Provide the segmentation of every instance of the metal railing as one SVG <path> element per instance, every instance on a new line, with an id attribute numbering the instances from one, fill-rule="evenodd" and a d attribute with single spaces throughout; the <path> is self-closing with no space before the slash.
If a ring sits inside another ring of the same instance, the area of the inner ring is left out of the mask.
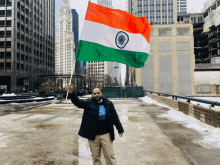
<path id="1" fill-rule="evenodd" d="M 192 98 L 179 95 L 168 94 L 159 92 L 150 91 L 146 91 L 144 92 L 148 92 L 152 94 L 153 93 L 155 93 L 160 96 L 160 95 L 171 96 L 173 100 L 174 99 L 177 100 L 177 98 L 186 99 L 189 104 L 191 100 L 194 101 L 203 103 L 207 104 L 211 104 L 211 107 L 218 106 L 220 106 L 220 102 L 214 101 L 205 100 L 201 99 Z"/>

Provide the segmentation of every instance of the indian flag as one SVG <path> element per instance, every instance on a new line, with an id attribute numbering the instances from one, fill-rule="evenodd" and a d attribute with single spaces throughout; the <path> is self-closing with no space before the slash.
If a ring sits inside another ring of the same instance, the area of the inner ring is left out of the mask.
<path id="1" fill-rule="evenodd" d="M 150 50 L 150 35 L 152 27 L 147 20 L 146 17 L 136 17 L 127 12 L 116 9 L 112 9 L 105 7 L 89 2 L 81 35 L 79 43 L 76 54 L 76 61 L 110 61 L 122 63 L 135 68 L 139 68 L 144 67 L 145 61 L 147 60 Z"/>

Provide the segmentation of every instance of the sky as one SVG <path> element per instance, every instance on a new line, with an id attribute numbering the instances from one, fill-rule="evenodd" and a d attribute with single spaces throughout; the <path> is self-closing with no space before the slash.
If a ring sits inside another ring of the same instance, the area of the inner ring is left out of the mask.
<path id="1" fill-rule="evenodd" d="M 80 40 L 80 35 L 84 20 L 89 0 L 69 0 L 69 4 L 71 9 L 76 9 L 77 13 L 78 11 L 79 19 L 79 38 Z M 187 0 L 188 9 L 187 10 L 188 13 L 200 13 L 204 7 L 204 3 L 208 0 Z M 58 21 L 59 14 L 59 10 L 60 8 L 63 4 L 63 0 L 55 0 L 55 21 L 57 32 L 58 28 L 58 24 L 59 20 Z M 126 0 L 112 0 L 112 4 L 114 9 L 126 10 Z M 125 71 L 125 65 L 122 65 L 122 71 L 121 69 L 122 75 L 121 73 L 122 79 L 122 81 L 124 81 Z M 91 2 L 96 3 L 97 3 L 97 0 L 91 0 Z"/>

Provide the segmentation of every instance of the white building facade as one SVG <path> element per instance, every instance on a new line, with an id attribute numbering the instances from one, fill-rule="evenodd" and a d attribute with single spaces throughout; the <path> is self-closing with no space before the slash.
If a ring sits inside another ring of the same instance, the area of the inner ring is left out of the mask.
<path id="1" fill-rule="evenodd" d="M 68 0 L 62 0 L 64 1 L 64 3 L 60 10 L 59 17 L 59 30 L 56 42 L 55 61 L 55 73 L 58 74 L 75 74 L 73 73 L 72 72 L 75 59 L 75 53 L 74 51 L 75 47 L 74 40 L 74 36 L 72 30 L 72 15 L 70 7 L 68 5 Z M 65 82 L 64 80 L 63 84 L 64 86 L 69 82 Z"/>
<path id="2" fill-rule="evenodd" d="M 176 23 L 177 17 L 177 0 L 128 0 L 128 12 L 135 16 L 140 17 L 145 16 L 150 23 L 153 24 L 171 24 Z"/>
<path id="3" fill-rule="evenodd" d="M 183 13 L 184 14 L 188 13 L 187 12 L 187 0 L 177 0 L 177 14 Z"/>

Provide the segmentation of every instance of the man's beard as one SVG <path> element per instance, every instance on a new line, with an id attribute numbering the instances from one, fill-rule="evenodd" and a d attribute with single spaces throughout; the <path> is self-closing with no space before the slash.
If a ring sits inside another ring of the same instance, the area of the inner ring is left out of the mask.
<path id="1" fill-rule="evenodd" d="M 99 102 L 102 98 L 103 97 L 94 97 L 92 98 L 95 102 Z"/>

